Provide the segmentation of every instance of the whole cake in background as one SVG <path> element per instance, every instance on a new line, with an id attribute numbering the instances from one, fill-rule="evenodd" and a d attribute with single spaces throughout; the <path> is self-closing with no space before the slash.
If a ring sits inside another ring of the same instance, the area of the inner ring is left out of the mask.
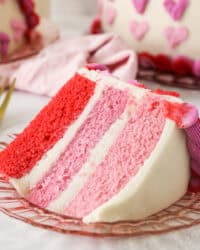
<path id="1" fill-rule="evenodd" d="M 159 81 L 163 81 L 169 84 L 175 83 L 179 85 L 194 88 L 200 88 L 200 47 L 199 24 L 200 18 L 199 13 L 200 5 L 200 1 L 192 0 L 100 0 L 98 17 L 93 24 L 92 31 L 97 32 L 100 20 L 102 30 L 108 32 L 113 32 L 120 35 L 129 44 L 131 48 L 135 49 L 138 53 L 140 68 L 139 76 L 151 79 L 151 77 Z"/>
<path id="2" fill-rule="evenodd" d="M 103 65 L 89 65 L 73 76 L 68 82 L 30 124 L 5 150 L 0 153 L 0 171 L 14 186 L 21 196 L 37 206 L 65 215 L 82 219 L 85 223 L 100 222 L 111 222 L 143 219 L 166 208 L 178 200 L 187 192 L 191 174 L 190 163 L 190 158 L 194 153 L 188 146 L 194 142 L 200 133 L 195 132 L 196 123 L 199 129 L 198 111 L 189 104 L 183 103 L 178 94 L 159 90 L 153 92 L 142 85 L 134 81 L 130 84 L 121 81 L 111 76 Z M 186 134 L 184 129 L 188 129 Z M 196 154 L 198 159 L 200 154 Z"/>
<path id="3" fill-rule="evenodd" d="M 14 53 L 20 49 L 24 44 L 28 42 L 31 36 L 33 31 L 39 23 L 40 21 L 39 15 L 36 13 L 34 1 L 30 0 L 0 0 L 0 62 Z"/>

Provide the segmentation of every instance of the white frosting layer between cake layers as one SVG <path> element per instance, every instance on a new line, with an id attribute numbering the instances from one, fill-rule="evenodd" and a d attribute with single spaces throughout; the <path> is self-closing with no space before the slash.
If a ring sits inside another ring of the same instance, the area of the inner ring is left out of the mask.
<path id="1" fill-rule="evenodd" d="M 148 2 L 145 12 L 141 14 L 137 12 L 131 0 L 118 0 L 112 1 L 106 0 L 102 0 L 103 12 L 102 16 L 103 24 L 103 29 L 106 31 L 112 31 L 117 34 L 124 38 L 132 48 L 138 51 L 146 51 L 155 54 L 163 53 L 174 56 L 177 55 L 184 55 L 189 57 L 193 59 L 200 59 L 200 49 L 199 45 L 200 43 L 199 28 L 200 14 L 199 16 L 200 5 L 200 1 L 196 0 L 189 1 L 189 4 L 185 11 L 183 16 L 179 20 L 175 21 L 167 11 L 164 7 L 164 0 L 152 0 Z M 164 35 L 164 30 L 168 27 L 178 28 L 183 27 L 188 30 L 188 38 L 183 43 L 179 45 L 175 48 L 170 48 L 170 47 Z M 131 32 L 130 33 L 129 25 L 132 20 L 139 22 L 145 22 L 149 25 L 149 29 L 143 39 L 139 41 L 136 40 Z M 116 16 L 114 21 L 111 25 L 107 23 L 106 18 L 106 10 L 108 6 L 114 7 L 116 10 Z M 178 0 L 173 2 L 179 2 Z"/>

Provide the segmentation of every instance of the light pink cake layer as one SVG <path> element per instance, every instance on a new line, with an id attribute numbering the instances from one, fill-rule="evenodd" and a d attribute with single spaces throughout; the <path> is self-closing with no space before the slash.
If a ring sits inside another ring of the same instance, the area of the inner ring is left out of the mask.
<path id="1" fill-rule="evenodd" d="M 159 140 L 164 128 L 166 118 L 161 110 L 163 105 L 155 98 L 149 97 L 145 97 L 137 107 L 132 116 L 121 133 L 118 138 L 109 151 L 104 161 L 98 166 L 96 171 L 90 176 L 84 186 L 67 207 L 64 214 L 71 216 L 81 218 L 87 215 L 117 194 L 130 180 L 144 164 L 145 160 L 149 158 L 156 145 Z"/>
<path id="2" fill-rule="evenodd" d="M 97 102 L 85 121 L 79 129 L 75 136 L 66 148 L 59 158 L 53 165 L 50 170 L 46 174 L 39 182 L 29 193 L 26 198 L 30 201 L 42 207 L 47 207 L 49 203 L 58 197 L 62 191 L 66 189 L 73 178 L 79 171 L 85 162 L 86 162 L 91 151 L 94 148 L 101 138 L 109 128 L 121 115 L 124 111 L 128 100 L 128 93 L 125 91 L 118 90 L 111 87 L 105 89 L 101 97 Z"/>

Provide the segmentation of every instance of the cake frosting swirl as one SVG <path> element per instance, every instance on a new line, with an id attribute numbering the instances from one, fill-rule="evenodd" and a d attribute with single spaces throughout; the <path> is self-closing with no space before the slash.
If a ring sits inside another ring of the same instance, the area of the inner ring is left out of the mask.
<path id="1" fill-rule="evenodd" d="M 176 76 L 175 83 L 184 84 L 189 87 L 199 87 L 198 80 L 200 76 L 200 51 L 199 46 L 200 40 L 198 34 L 198 30 L 199 16 L 198 11 L 200 7 L 200 1 L 184 0 L 180 0 L 176 1 L 172 0 L 162 0 L 158 1 L 150 0 L 99 0 L 99 9 L 97 17 L 92 26 L 92 32 L 95 33 L 102 31 L 107 32 L 112 32 L 121 36 L 126 41 L 129 46 L 138 52 L 138 57 L 141 70 L 145 71 L 149 70 L 153 70 L 163 75 L 169 73 Z M 193 78 L 193 81 L 186 79 L 188 77 Z M 179 83 L 179 78 L 181 78 Z"/>

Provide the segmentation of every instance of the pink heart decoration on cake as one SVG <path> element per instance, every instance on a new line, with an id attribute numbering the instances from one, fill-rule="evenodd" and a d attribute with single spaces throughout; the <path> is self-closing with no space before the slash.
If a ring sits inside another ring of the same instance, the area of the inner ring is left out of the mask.
<path id="1" fill-rule="evenodd" d="M 164 33 L 167 40 L 171 48 L 175 48 L 179 45 L 186 41 L 188 36 L 188 29 L 185 27 L 176 28 L 172 27 L 168 27 L 165 29 L 165 33 Z"/>
<path id="2" fill-rule="evenodd" d="M 105 14 L 106 20 L 109 25 L 112 25 L 114 23 L 117 13 L 115 8 L 111 6 L 108 6 L 105 11 Z"/>
<path id="3" fill-rule="evenodd" d="M 149 26 L 147 22 L 139 22 L 134 20 L 130 22 L 130 26 L 129 27 L 131 32 L 135 38 L 135 39 L 139 41 L 142 40 L 148 31 L 149 30 Z"/>
<path id="4" fill-rule="evenodd" d="M 143 14 L 145 10 L 149 0 L 132 0 L 134 6 L 138 13 Z"/>
<path id="5" fill-rule="evenodd" d="M 179 20 L 183 15 L 185 11 L 188 6 L 189 2 L 189 0 L 165 0 L 164 2 L 164 6 L 167 11 L 172 17 L 175 20 Z"/>

